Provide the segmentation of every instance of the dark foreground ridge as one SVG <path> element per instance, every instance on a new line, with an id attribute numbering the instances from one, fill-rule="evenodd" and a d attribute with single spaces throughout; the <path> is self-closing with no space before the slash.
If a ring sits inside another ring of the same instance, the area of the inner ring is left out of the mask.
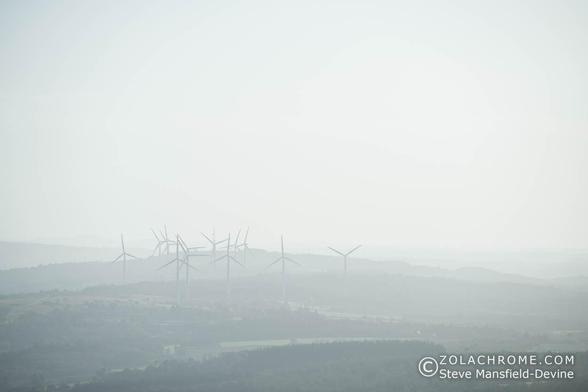
<path id="1" fill-rule="evenodd" d="M 170 361 L 142 370 L 127 370 L 98 375 L 92 382 L 69 386 L 53 387 L 48 390 L 63 392 L 155 392 L 206 391 L 210 392 L 297 391 L 446 391 L 504 391 L 508 392 L 523 391 L 585 391 L 587 386 L 586 372 L 588 355 L 584 352 L 578 355 L 578 379 L 569 381 L 537 383 L 464 381 L 454 382 L 423 378 L 417 373 L 416 364 L 422 356 L 439 353 L 444 350 L 442 346 L 424 342 L 378 341 L 374 342 L 347 342 L 322 344 L 292 345 L 274 348 L 223 354 L 217 357 L 202 360 Z"/>

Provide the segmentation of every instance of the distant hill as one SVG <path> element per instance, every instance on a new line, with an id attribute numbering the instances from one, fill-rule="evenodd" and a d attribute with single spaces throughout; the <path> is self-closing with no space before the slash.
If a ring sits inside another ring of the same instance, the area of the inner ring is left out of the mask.
<path id="1" fill-rule="evenodd" d="M 588 291 L 588 276 L 571 276 L 573 277 L 557 278 L 552 280 L 557 285 L 577 290 Z"/>
<path id="2" fill-rule="evenodd" d="M 20 268 L 59 263 L 85 262 L 96 261 L 106 261 L 111 260 L 120 253 L 119 249 L 113 248 L 83 247 L 77 247 L 58 245 L 21 242 L 12 242 L 0 241 L 0 269 Z"/>
<path id="3" fill-rule="evenodd" d="M 79 289 L 97 285 L 122 283 L 122 263 L 110 263 L 119 253 L 119 249 L 75 247 L 52 245 L 2 242 L 0 246 L 0 265 L 4 265 L 4 270 L 0 270 L 0 294 L 22 293 L 58 289 Z M 358 258 L 349 260 L 349 275 L 389 274 L 420 277 L 446 278 L 474 282 L 506 282 L 510 283 L 555 286 L 560 282 L 525 277 L 521 275 L 502 273 L 478 267 L 450 269 L 411 264 L 398 260 L 380 261 Z M 171 254 L 128 261 L 126 283 L 149 282 L 175 279 L 175 267 L 171 265 L 162 270 L 158 269 L 175 257 Z M 290 254 L 300 265 L 287 265 L 288 274 L 317 274 L 327 273 L 342 274 L 341 257 L 327 255 L 305 254 Z M 243 267 L 234 265 L 232 274 L 235 278 L 250 276 L 280 274 L 279 266 L 267 267 L 278 257 L 278 253 L 252 248 Z M 199 268 L 192 277 L 224 279 L 225 273 L 225 261 L 220 261 L 216 267 L 210 264 L 210 256 L 204 251 L 200 257 L 193 257 L 191 262 Z M 146 254 L 145 250 L 132 251 L 137 255 Z M 17 268 L 10 267 L 18 264 Z"/>
<path id="4" fill-rule="evenodd" d="M 0 242 L 0 294 L 19 293 L 58 289 L 79 289 L 97 285 L 122 283 L 122 263 L 109 263 L 121 252 L 117 248 L 80 247 L 14 242 Z M 364 258 L 349 258 L 349 274 L 354 275 L 389 274 L 420 277 L 431 277 L 483 283 L 500 282 L 544 286 L 558 286 L 573 289 L 583 288 L 586 279 L 579 276 L 571 276 L 565 279 L 541 279 L 474 266 L 454 269 L 414 264 L 399 260 L 372 260 Z M 162 270 L 158 269 L 175 256 L 172 254 L 129 261 L 127 271 L 127 283 L 169 280 L 175 279 L 175 269 L 172 265 Z M 299 266 L 291 264 L 287 267 L 289 274 L 329 273 L 342 274 L 342 260 L 339 256 L 304 253 L 306 254 L 288 254 L 298 262 Z M 234 265 L 232 274 L 236 277 L 278 274 L 280 270 L 279 266 L 267 267 L 280 255 L 275 252 L 269 252 L 262 249 L 250 249 L 244 267 Z M 225 265 L 222 260 L 216 267 L 211 265 L 208 253 L 204 252 L 191 260 L 200 269 L 193 277 L 206 278 L 225 278 Z M 143 249 L 131 249 L 131 252 L 139 256 L 149 253 Z M 224 254 L 220 250 L 216 256 Z"/>

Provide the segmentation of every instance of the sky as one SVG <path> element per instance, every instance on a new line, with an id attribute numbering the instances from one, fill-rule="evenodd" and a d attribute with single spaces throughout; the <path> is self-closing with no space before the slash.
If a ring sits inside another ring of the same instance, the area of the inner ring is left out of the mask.
<path id="1" fill-rule="evenodd" d="M 198 242 L 201 231 L 222 233 L 250 226 L 251 246 L 277 249 L 281 233 L 293 247 L 370 245 L 420 249 L 588 249 L 588 71 L 588 6 L 583 1 L 194 1 L 1 1 L 0 16 L 0 240 L 37 241 L 91 245 L 115 244 L 121 231 L 130 241 L 150 238 L 149 228 L 164 226 Z"/>

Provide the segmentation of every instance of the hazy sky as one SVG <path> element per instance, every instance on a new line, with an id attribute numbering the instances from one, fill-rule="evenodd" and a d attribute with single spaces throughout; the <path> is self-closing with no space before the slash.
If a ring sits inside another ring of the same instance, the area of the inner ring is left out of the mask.
<path id="1" fill-rule="evenodd" d="M 293 244 L 345 244 L 356 241 L 395 247 L 492 249 L 519 248 L 588 248 L 588 7 L 584 1 L 546 1 L 379 1 L 254 2 L 250 1 L 4 1 L 0 2 L 0 240 L 31 240 L 85 237 L 115 241 L 121 230 L 132 240 L 149 237 L 149 227 L 165 224 L 191 238 L 215 225 L 220 232 L 250 225 L 252 245 L 276 248 L 282 231 Z"/>

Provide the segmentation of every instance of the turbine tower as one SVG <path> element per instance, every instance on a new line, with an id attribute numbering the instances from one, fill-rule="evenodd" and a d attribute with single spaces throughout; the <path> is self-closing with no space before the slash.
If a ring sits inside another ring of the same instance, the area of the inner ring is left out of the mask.
<path id="1" fill-rule="evenodd" d="M 176 302 L 178 306 L 180 303 L 180 274 L 181 266 L 185 261 L 179 257 L 179 253 L 180 243 L 179 235 L 176 235 L 176 247 L 175 258 L 170 261 L 157 269 L 160 270 L 170 265 L 175 262 L 176 264 Z"/>
<path id="2" fill-rule="evenodd" d="M 215 262 L 226 260 L 226 291 L 227 303 L 230 303 L 231 295 L 230 275 L 231 273 L 231 264 L 234 262 L 243 267 L 243 266 L 236 258 L 231 255 L 231 251 L 230 232 L 227 239 L 226 254 L 222 256 L 215 260 Z"/>
<path id="3" fill-rule="evenodd" d="M 201 233 L 205 238 L 211 245 L 211 264 L 215 264 L 217 252 L 217 246 L 228 240 L 226 238 L 222 240 L 216 241 L 216 238 L 215 231 L 213 228 L 212 237 L 212 238 L 208 237 L 205 233 Z"/>
<path id="4" fill-rule="evenodd" d="M 281 255 L 274 261 L 265 268 L 268 268 L 281 261 L 282 267 L 282 300 L 285 305 L 287 303 L 286 288 L 286 261 L 300 266 L 300 264 L 291 258 L 287 256 L 285 256 L 283 234 L 281 237 Z"/>
<path id="5" fill-rule="evenodd" d="M 139 258 L 127 252 L 126 252 L 123 235 L 122 232 L 120 236 L 121 240 L 121 244 L 122 252 L 116 259 L 112 261 L 112 263 L 116 263 L 118 261 L 122 259 L 123 265 L 123 282 L 126 281 L 126 269 L 127 257 L 131 258 L 132 259 L 137 259 Z"/>
<path id="6" fill-rule="evenodd" d="M 330 250 L 342 256 L 343 257 L 344 269 L 344 273 L 347 274 L 348 266 L 348 256 L 354 252 L 362 246 L 363 245 L 357 245 L 357 246 L 345 253 L 342 252 L 334 248 L 330 247 L 328 247 Z"/>

